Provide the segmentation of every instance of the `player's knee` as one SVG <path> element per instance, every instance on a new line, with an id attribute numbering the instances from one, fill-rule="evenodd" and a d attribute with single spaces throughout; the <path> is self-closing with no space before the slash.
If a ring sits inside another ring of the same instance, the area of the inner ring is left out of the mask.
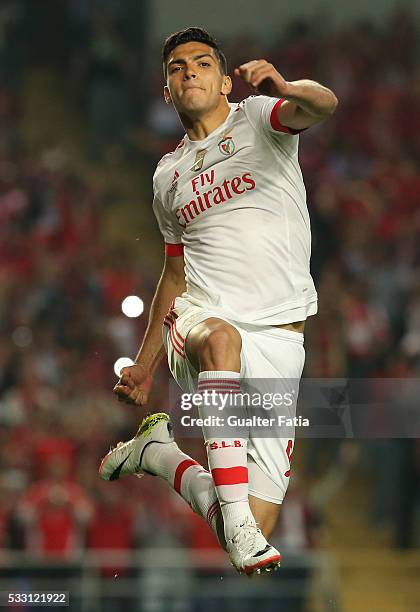
<path id="1" fill-rule="evenodd" d="M 240 334 L 235 328 L 228 324 L 223 324 L 209 331 L 205 336 L 201 344 L 199 351 L 200 364 L 203 368 L 212 370 L 231 369 L 237 369 L 240 362 L 241 338 Z"/>

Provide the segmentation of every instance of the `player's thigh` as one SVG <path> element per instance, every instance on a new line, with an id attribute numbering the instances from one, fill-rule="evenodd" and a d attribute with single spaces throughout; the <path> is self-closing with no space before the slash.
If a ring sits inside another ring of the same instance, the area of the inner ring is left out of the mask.
<path id="1" fill-rule="evenodd" d="M 186 347 L 186 340 L 191 330 L 203 321 L 211 317 L 212 313 L 194 305 L 184 298 L 177 297 L 171 305 L 164 319 L 163 332 L 163 341 L 168 359 L 168 366 L 173 377 L 184 392 L 195 392 L 198 375 L 198 370 L 189 358 Z"/>
<path id="2" fill-rule="evenodd" d="M 186 353 L 189 360 L 197 371 L 200 371 L 200 366 L 204 353 L 208 352 L 210 356 L 214 356 L 218 354 L 223 357 L 228 356 L 237 355 L 239 364 L 242 343 L 241 336 L 236 327 L 226 320 L 216 317 L 210 317 L 193 326 L 189 331 L 186 337 L 185 344 Z"/>

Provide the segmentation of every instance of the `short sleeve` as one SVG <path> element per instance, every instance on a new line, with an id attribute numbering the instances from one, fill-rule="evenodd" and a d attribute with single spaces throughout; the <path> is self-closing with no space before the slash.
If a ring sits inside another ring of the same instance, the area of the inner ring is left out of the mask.
<path id="1" fill-rule="evenodd" d="M 159 228 L 165 242 L 165 254 L 171 256 L 177 256 L 183 254 L 183 249 L 181 229 L 177 222 L 175 217 L 166 210 L 157 192 L 155 190 L 153 202 L 153 210 L 158 223 Z"/>
<path id="2" fill-rule="evenodd" d="M 284 101 L 283 99 L 264 96 L 251 96 L 242 102 L 244 111 L 248 119 L 255 129 L 263 129 L 273 133 L 281 133 L 293 135 L 299 134 L 302 130 L 296 130 L 283 125 L 279 122 L 277 114 L 278 109 Z"/>

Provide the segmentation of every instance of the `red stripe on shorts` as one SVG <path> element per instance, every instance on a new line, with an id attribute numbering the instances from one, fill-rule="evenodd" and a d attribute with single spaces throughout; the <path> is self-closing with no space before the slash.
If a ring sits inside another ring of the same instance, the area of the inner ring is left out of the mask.
<path id="1" fill-rule="evenodd" d="M 182 343 L 175 337 L 174 330 L 174 326 L 171 326 L 170 329 L 170 336 L 174 347 L 177 347 L 180 352 L 184 353 L 184 348 Z"/>
<path id="2" fill-rule="evenodd" d="M 185 354 L 183 351 L 183 349 L 180 350 L 175 343 L 174 340 L 172 327 L 170 327 L 169 330 L 169 335 L 171 342 L 172 346 L 175 351 L 180 357 L 185 358 Z"/>
<path id="3" fill-rule="evenodd" d="M 176 326 L 176 322 L 175 321 L 173 327 L 174 331 L 181 342 L 183 345 L 185 342 L 185 340 L 179 332 Z"/>

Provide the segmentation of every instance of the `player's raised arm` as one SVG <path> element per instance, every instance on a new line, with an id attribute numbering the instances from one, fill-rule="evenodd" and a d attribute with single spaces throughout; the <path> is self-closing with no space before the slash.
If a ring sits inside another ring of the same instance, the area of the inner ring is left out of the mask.
<path id="1" fill-rule="evenodd" d="M 164 353 L 162 334 L 162 323 L 165 316 L 173 299 L 181 295 L 185 290 L 184 259 L 183 255 L 172 256 L 166 255 L 162 274 L 157 286 L 150 310 L 148 326 L 140 349 L 135 360 L 135 365 L 127 367 L 122 369 L 120 381 L 114 386 L 114 391 L 122 401 L 140 406 L 146 404 L 153 379 L 153 374 Z"/>
<path id="2" fill-rule="evenodd" d="M 298 130 L 307 128 L 325 119 L 335 111 L 338 101 L 334 93 L 326 87 L 314 81 L 307 79 L 289 82 L 278 72 L 274 66 L 265 60 L 252 60 L 235 69 L 235 74 L 251 85 L 261 94 L 281 98 L 285 101 L 277 108 L 277 115 L 279 123 L 290 128 Z"/>

